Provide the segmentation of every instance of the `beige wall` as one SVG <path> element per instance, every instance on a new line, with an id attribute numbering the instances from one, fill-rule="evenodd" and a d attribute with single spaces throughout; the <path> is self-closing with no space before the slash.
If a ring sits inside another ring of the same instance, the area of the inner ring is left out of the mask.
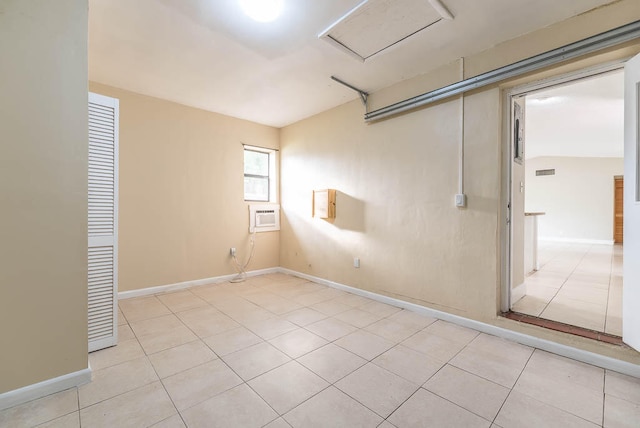
<path id="1" fill-rule="evenodd" d="M 91 82 L 90 91 L 120 99 L 119 207 L 119 291 L 131 290 L 236 273 L 229 254 L 229 247 L 237 247 L 239 258 L 246 258 L 249 249 L 248 208 L 243 199 L 243 143 L 277 149 L 279 144 L 279 129 L 269 127 L 98 84 Z M 279 232 L 257 233 L 255 254 L 248 270 L 279 266 Z"/>
<path id="2" fill-rule="evenodd" d="M 495 318 L 499 293 L 499 209 L 501 202 L 501 91 L 494 87 L 465 96 L 464 132 L 467 209 L 456 209 L 452 203 L 457 186 L 457 147 L 462 134 L 461 100 L 454 99 L 386 121 L 365 125 L 359 101 L 350 103 L 281 130 L 247 122 L 92 83 L 91 90 L 120 99 L 120 291 L 233 273 L 227 248 L 237 246 L 242 256 L 247 251 L 247 207 L 242 198 L 242 143 L 277 148 L 280 141 L 283 149 L 282 192 L 284 203 L 282 246 L 279 233 L 258 234 L 256 256 L 250 270 L 279 265 L 369 290 L 636 362 L 638 356 L 612 347 Z M 87 364 L 86 303 L 87 103 L 87 0 L 0 0 L 0 52 L 7 61 L 0 62 L 0 126 L 3 140 L 0 149 L 0 342 L 0 393 L 86 368 Z M 465 60 L 467 77 L 640 18 L 636 0 L 624 0 L 509 42 Z M 461 64 L 453 64 L 374 94 L 372 104 L 379 106 L 458 80 Z M 333 223 L 310 218 L 311 190 L 330 187 L 338 189 L 337 217 Z M 361 257 L 362 268 L 352 268 L 352 257 Z"/>
<path id="3" fill-rule="evenodd" d="M 578 240 L 592 240 L 613 241 L 614 176 L 624 174 L 623 158 L 588 158 L 566 157 L 538 157 L 526 160 L 526 211 L 541 211 L 547 214 L 539 218 L 539 238 Z M 555 176 L 536 176 L 535 171 L 540 169 L 555 169 Z"/>
<path id="4" fill-rule="evenodd" d="M 486 169 L 486 165 L 498 165 L 500 160 L 499 131 L 499 91 L 492 90 L 467 97 L 465 101 L 466 159 L 465 171 L 468 175 L 465 191 L 469 198 L 469 209 L 457 209 L 453 203 L 458 184 L 458 142 L 460 138 L 460 99 L 454 99 L 415 113 L 368 125 L 362 122 L 363 107 L 356 101 L 282 129 L 281 182 L 284 226 L 282 233 L 281 262 L 282 266 L 331 280 L 475 318 L 487 319 L 495 316 L 497 255 L 496 238 L 500 177 L 499 168 Z M 337 188 L 336 217 L 334 224 L 310 217 L 312 189 Z M 361 258 L 361 268 L 353 268 L 353 257 Z"/>
<path id="5" fill-rule="evenodd" d="M 503 140 L 504 88 L 616 58 L 622 58 L 640 49 L 637 43 L 622 50 L 606 53 L 493 87 L 466 94 L 464 100 L 465 191 L 469 206 L 463 210 L 453 206 L 458 184 L 458 148 L 461 138 L 462 106 L 460 98 L 454 98 L 383 121 L 367 124 L 363 120 L 364 109 L 357 100 L 284 128 L 281 133 L 281 189 L 283 204 L 283 229 L 281 233 L 281 266 L 294 270 L 566 344 L 639 363 L 640 357 L 636 352 L 498 318 L 501 281 L 500 253 L 505 231 L 501 211 L 506 202 L 503 175 L 505 144 Z M 465 60 L 467 77 L 627 23 L 640 18 L 637 2 L 622 1 L 509 42 Z M 462 65 L 458 62 L 373 94 L 373 109 L 459 80 Z M 338 192 L 335 221 L 331 223 L 310 217 L 312 189 L 335 188 Z M 353 268 L 353 257 L 361 258 L 361 269 Z"/>
<path id="6" fill-rule="evenodd" d="M 53 2 L 42 0 L 0 1 L 0 159 L 0 393 L 87 368 L 87 61 L 87 0 L 61 0 Z"/>

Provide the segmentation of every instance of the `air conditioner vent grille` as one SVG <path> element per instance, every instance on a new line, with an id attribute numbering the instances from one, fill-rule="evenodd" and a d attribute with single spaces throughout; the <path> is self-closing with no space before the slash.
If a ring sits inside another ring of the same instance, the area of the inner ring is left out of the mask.
<path id="1" fill-rule="evenodd" d="M 249 207 L 249 230 L 252 234 L 254 232 L 280 231 L 280 206 L 277 204 L 251 204 Z"/>

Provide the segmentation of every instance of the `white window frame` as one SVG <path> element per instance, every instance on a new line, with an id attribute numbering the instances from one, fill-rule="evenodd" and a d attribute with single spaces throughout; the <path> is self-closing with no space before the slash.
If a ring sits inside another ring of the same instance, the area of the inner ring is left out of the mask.
<path id="1" fill-rule="evenodd" d="M 277 150 L 261 147 L 243 144 L 243 180 L 248 175 L 244 173 L 244 155 L 245 151 L 250 151 L 268 154 L 268 160 L 269 164 L 268 169 L 268 201 L 261 200 L 247 199 L 247 196 L 244 192 L 244 184 L 243 187 L 243 197 L 245 202 L 254 203 L 256 202 L 261 203 L 277 203 L 277 189 L 278 175 L 277 164 L 278 166 L 277 157 Z"/>

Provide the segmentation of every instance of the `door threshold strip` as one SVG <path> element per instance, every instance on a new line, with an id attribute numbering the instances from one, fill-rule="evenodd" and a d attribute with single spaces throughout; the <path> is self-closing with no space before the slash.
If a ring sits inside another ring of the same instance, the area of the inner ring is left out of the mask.
<path id="1" fill-rule="evenodd" d="M 525 314 L 510 311 L 501 314 L 503 317 L 527 324 L 534 325 L 566 333 L 616 345 L 626 346 L 623 342 L 621 337 L 614 335 L 589 329 L 542 318 Z"/>

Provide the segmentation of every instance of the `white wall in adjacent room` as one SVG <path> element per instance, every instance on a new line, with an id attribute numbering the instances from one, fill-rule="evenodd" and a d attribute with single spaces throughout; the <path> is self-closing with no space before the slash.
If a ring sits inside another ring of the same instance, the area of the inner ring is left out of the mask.
<path id="1" fill-rule="evenodd" d="M 547 213 L 539 218 L 539 238 L 545 239 L 613 241 L 614 176 L 623 174 L 623 158 L 563 157 L 537 157 L 526 160 L 526 173 L 525 210 L 531 212 L 541 211 Z M 536 176 L 536 170 L 555 169 L 555 175 Z"/>

